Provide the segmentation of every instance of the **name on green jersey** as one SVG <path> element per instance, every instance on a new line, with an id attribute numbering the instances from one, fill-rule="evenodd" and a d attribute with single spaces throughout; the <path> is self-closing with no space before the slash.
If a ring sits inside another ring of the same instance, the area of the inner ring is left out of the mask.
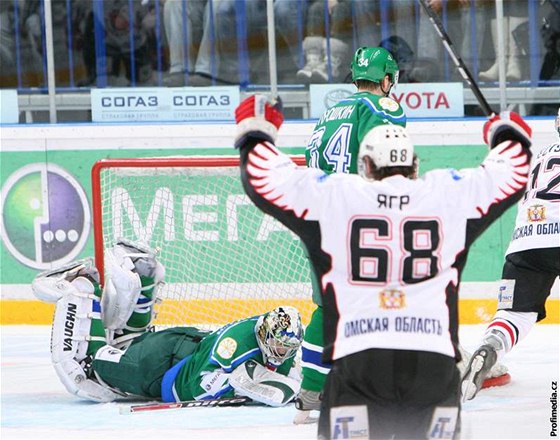
<path id="1" fill-rule="evenodd" d="M 321 117 L 319 121 L 319 124 L 327 122 L 334 120 L 343 119 L 349 119 L 356 107 L 353 105 L 348 105 L 346 106 L 334 107 L 327 110 L 325 112 Z"/>

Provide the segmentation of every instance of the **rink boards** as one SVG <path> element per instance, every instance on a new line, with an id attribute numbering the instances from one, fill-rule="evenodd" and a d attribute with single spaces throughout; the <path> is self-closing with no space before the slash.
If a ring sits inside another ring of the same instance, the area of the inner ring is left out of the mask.
<path id="1" fill-rule="evenodd" d="M 50 324 L 54 306 L 35 301 L 29 285 L 39 271 L 49 268 L 49 263 L 40 260 L 35 253 L 38 239 L 34 235 L 35 220 L 15 203 L 6 204 L 6 195 L 25 193 L 28 197 L 41 192 L 39 185 L 40 166 L 53 165 L 66 189 L 75 187 L 74 196 L 83 201 L 82 236 L 77 239 L 68 234 L 67 244 L 76 243 L 61 259 L 75 259 L 94 255 L 91 234 L 87 228 L 91 182 L 90 171 L 95 161 L 105 157 L 142 157 L 184 155 L 231 155 L 236 153 L 231 146 L 235 135 L 235 125 L 229 122 L 220 124 L 86 124 L 3 126 L 0 153 L 0 183 L 2 187 L 3 221 L 1 230 L 0 255 L 2 266 L 0 273 L 0 324 Z M 464 273 L 459 310 L 461 323 L 470 324 L 487 322 L 492 316 L 496 306 L 494 282 L 500 278 L 504 251 L 508 244 L 513 226 L 513 212 L 508 211 L 472 247 Z M 410 135 L 417 146 L 416 150 L 420 158 L 420 173 L 436 168 L 454 167 L 458 168 L 474 166 L 485 156 L 487 149 L 482 143 L 481 134 L 484 117 L 454 121 L 444 120 L 411 120 L 408 125 Z M 280 147 L 290 154 L 302 154 L 314 122 L 288 122 L 280 130 L 278 142 Z M 528 120 L 534 132 L 534 145 L 540 147 L 557 141 L 553 128 L 553 118 L 536 118 Z M 231 310 L 236 308 L 234 302 L 244 299 L 212 301 L 192 301 L 186 305 L 167 300 L 167 307 L 211 308 Z M 554 294 L 547 303 L 548 316 L 544 323 L 559 323 L 558 283 Z M 307 323 L 310 298 L 293 298 L 293 304 L 302 308 Z M 245 300 L 253 303 L 266 300 L 252 298 Z M 12 229 L 5 229 L 8 222 Z"/>
<path id="2" fill-rule="evenodd" d="M 0 314 L 0 325 L 17 324 L 46 325 L 51 324 L 55 306 L 31 299 L 32 295 L 28 285 L 8 287 L 12 294 L 7 294 L 3 288 L 2 294 L 3 298 L 0 304 L 1 316 Z M 496 311 L 497 301 L 493 292 L 497 289 L 494 282 L 464 282 L 462 288 L 459 303 L 459 320 L 461 324 L 481 324 L 489 322 Z M 159 316 L 172 316 L 165 312 L 165 307 L 169 309 L 175 307 L 186 308 L 195 316 L 204 310 L 213 309 L 231 312 L 231 320 L 246 317 L 236 315 L 235 310 L 253 310 L 257 312 L 263 309 L 269 309 L 279 305 L 266 299 L 250 298 L 245 299 L 234 298 L 226 300 L 202 300 L 190 301 L 181 303 L 175 300 L 164 300 L 161 305 L 162 309 Z M 546 306 L 547 316 L 541 323 L 545 324 L 560 324 L 560 312 L 559 285 L 557 280 Z M 281 304 L 296 306 L 302 313 L 303 323 L 308 323 L 313 306 L 310 299 L 302 298 L 293 298 Z M 160 319 L 155 322 L 162 325 L 178 324 L 189 325 L 199 325 L 203 324 L 212 326 L 224 324 L 210 319 L 207 323 L 193 322 L 186 322 L 182 323 L 172 322 L 168 319 Z M 219 316 L 218 312 L 213 316 Z"/>

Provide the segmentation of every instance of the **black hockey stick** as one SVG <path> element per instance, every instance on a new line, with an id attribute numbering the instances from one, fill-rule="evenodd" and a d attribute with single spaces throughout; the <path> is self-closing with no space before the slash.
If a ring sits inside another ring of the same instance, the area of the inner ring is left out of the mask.
<path id="1" fill-rule="evenodd" d="M 489 105 L 464 62 L 455 50 L 449 36 L 445 30 L 439 17 L 428 4 L 426 0 L 419 0 L 422 6 L 428 15 L 431 22 L 442 40 L 444 46 L 464 80 L 469 86 L 486 116 L 490 116 L 495 113 Z"/>
<path id="2" fill-rule="evenodd" d="M 123 407 L 119 409 L 120 414 L 130 414 L 134 413 L 152 411 L 172 409 L 192 408 L 201 407 L 222 407 L 239 406 L 253 402 L 249 397 L 235 397 L 233 398 L 221 398 L 210 400 L 190 400 L 177 402 L 148 404 L 142 404 Z"/>

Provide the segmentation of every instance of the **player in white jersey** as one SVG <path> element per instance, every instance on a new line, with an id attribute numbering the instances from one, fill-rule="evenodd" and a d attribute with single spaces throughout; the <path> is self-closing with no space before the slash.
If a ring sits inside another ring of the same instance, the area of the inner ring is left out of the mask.
<path id="1" fill-rule="evenodd" d="M 260 209 L 276 218 L 298 235 L 306 247 L 320 283 L 323 298 L 325 347 L 322 358 L 333 365 L 325 386 L 319 422 L 319 438 L 374 438 L 451 438 L 459 432 L 460 374 L 456 365 L 458 341 L 458 289 L 469 246 L 492 222 L 522 197 L 529 173 L 531 130 L 517 114 L 507 112 L 485 124 L 485 136 L 492 150 L 478 168 L 462 170 L 434 170 L 416 180 L 416 162 L 412 144 L 402 127 L 387 125 L 376 127 L 365 137 L 360 148 L 359 175 L 338 173 L 329 175 L 318 169 L 300 168 L 273 145 L 283 118 L 282 113 L 263 96 L 252 96 L 241 103 L 236 112 L 238 131 L 235 146 L 240 149 L 242 181 L 245 191 Z"/>
<path id="2" fill-rule="evenodd" d="M 560 276 L 560 141 L 545 147 L 533 156 L 530 177 L 526 192 L 518 207 L 516 222 L 511 241 L 506 253 L 501 280 L 498 291 L 498 310 L 486 330 L 480 347 L 474 352 L 464 377 L 462 385 L 463 400 L 472 400 L 479 390 L 490 368 L 528 334 L 534 324 L 546 317 L 545 303 L 550 294 L 556 278 Z M 560 108 L 555 124 L 560 138 Z"/>

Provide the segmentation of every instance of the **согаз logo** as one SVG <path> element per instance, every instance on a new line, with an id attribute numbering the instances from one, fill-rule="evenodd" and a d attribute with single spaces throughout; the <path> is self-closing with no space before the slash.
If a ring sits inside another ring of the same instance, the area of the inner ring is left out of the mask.
<path id="1" fill-rule="evenodd" d="M 91 223 L 89 206 L 87 198 L 79 183 L 66 171 L 60 167 L 50 164 L 41 164 L 37 163 L 25 166 L 16 171 L 6 180 L 1 193 L 2 216 L 0 222 L 2 238 L 7 249 L 18 261 L 32 268 L 45 269 L 73 260 L 82 250 L 88 237 Z"/>

